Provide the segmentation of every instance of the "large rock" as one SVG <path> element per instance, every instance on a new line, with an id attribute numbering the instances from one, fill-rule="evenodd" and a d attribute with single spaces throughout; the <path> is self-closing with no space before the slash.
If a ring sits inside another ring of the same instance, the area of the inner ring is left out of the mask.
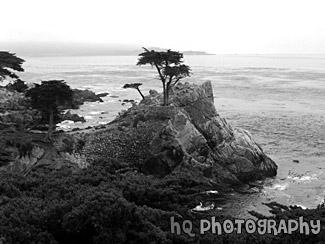
<path id="1" fill-rule="evenodd" d="M 161 106 L 162 100 L 161 94 L 152 91 L 138 106 L 134 106 L 120 115 L 115 121 L 104 130 L 88 135 L 84 153 L 90 157 L 111 157 L 138 166 L 142 172 L 162 177 L 171 173 L 181 174 L 182 172 L 189 171 L 197 177 L 205 177 L 217 182 L 227 182 L 233 184 L 240 184 L 250 181 L 277 175 L 277 166 L 272 159 L 265 155 L 262 149 L 254 140 L 248 131 L 241 129 L 233 129 L 225 119 L 221 118 L 214 107 L 213 94 L 211 82 L 206 82 L 201 85 L 191 84 L 178 84 L 171 92 L 170 99 L 171 105 L 167 107 Z"/>
<path id="2" fill-rule="evenodd" d="M 106 96 L 109 93 L 105 93 L 97 94 L 92 91 L 89 90 L 73 89 L 73 95 L 72 104 L 68 103 L 61 107 L 64 109 L 76 109 L 78 108 L 86 102 L 103 102 L 102 97 Z"/>
<path id="3" fill-rule="evenodd" d="M 70 110 L 68 111 L 62 115 L 61 114 L 61 119 L 62 121 L 67 120 L 69 120 L 75 122 L 81 122 L 83 123 L 87 121 L 84 118 L 84 117 L 77 115 L 79 114 L 74 114 L 70 112 Z"/>

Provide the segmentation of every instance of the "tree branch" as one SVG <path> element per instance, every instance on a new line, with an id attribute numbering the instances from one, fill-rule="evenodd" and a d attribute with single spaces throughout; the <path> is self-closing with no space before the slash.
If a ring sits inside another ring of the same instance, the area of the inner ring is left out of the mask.
<path id="1" fill-rule="evenodd" d="M 157 70 L 159 75 L 162 82 L 165 82 L 165 77 L 163 76 L 159 67 L 156 63 L 155 66 Z"/>

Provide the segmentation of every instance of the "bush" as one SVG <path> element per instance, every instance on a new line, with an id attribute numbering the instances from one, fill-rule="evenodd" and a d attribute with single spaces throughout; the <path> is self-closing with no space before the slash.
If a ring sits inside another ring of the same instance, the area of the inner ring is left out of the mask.
<path id="1" fill-rule="evenodd" d="M 200 218 L 211 218 L 211 213 L 195 215 L 188 210 L 196 205 L 201 197 L 200 192 L 207 188 L 201 183 L 187 175 L 181 176 L 172 175 L 159 179 L 138 173 L 128 168 L 126 164 L 112 160 L 106 159 L 97 161 L 86 169 L 77 173 L 63 174 L 50 173 L 46 175 L 38 172 L 32 172 L 26 177 L 0 172 L 0 243 L 53 243 L 148 243 L 300 243 L 323 243 L 325 235 L 322 228 L 320 235 L 289 235 L 281 234 L 277 236 L 252 234 L 229 234 L 220 236 L 209 233 L 198 235 L 193 238 L 186 234 L 176 235 L 170 233 L 170 217 L 174 216 L 177 220 L 192 219 L 194 227 L 193 232 L 198 233 Z M 276 221 L 282 218 L 296 218 L 303 215 L 305 219 L 321 219 L 322 227 L 324 223 L 325 209 L 321 207 L 314 210 L 291 209 L 274 203 L 269 205 Z M 230 217 L 219 215 L 219 222 Z M 259 218 L 267 218 L 256 213 L 251 213 Z"/>
<path id="2" fill-rule="evenodd" d="M 14 83 L 8 83 L 10 84 L 6 85 L 6 88 L 11 91 L 16 91 L 20 93 L 25 92 L 28 88 L 28 87 L 25 83 L 25 82 L 19 79 L 18 79 L 13 82 Z"/>

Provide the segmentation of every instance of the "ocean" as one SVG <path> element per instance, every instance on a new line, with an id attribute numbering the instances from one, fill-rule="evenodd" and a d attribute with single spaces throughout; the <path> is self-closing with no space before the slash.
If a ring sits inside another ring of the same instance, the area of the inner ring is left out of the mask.
<path id="1" fill-rule="evenodd" d="M 201 83 L 206 80 L 211 80 L 213 85 L 215 106 L 218 112 L 233 127 L 240 127 L 248 130 L 263 149 L 279 166 L 278 175 L 274 178 L 260 182 L 263 186 L 255 188 L 252 194 L 236 194 L 229 196 L 228 203 L 223 206 L 215 206 L 225 213 L 230 213 L 239 217 L 249 217 L 248 210 L 253 210 L 266 214 L 268 210 L 262 203 L 273 201 L 288 205 L 299 205 L 309 208 L 314 208 L 325 198 L 325 55 L 210 55 L 206 56 L 184 56 L 185 63 L 192 68 L 192 76 L 184 81 Z M 123 99 L 132 99 L 138 102 L 141 98 L 136 90 L 122 88 L 123 84 L 139 82 L 144 84 L 141 87 L 144 94 L 148 94 L 150 89 L 161 91 L 161 83 L 157 78 L 156 70 L 149 66 L 136 66 L 137 56 L 98 56 L 94 57 L 54 57 L 40 58 L 26 57 L 24 65 L 25 72 L 20 74 L 20 78 L 30 83 L 53 79 L 65 80 L 72 88 L 90 89 L 96 92 L 109 92 L 103 103 L 87 103 L 74 112 L 84 116 L 88 122 L 84 124 L 66 124 L 71 127 L 83 127 L 110 122 L 121 110 L 129 107 L 130 103 L 123 103 Z"/>

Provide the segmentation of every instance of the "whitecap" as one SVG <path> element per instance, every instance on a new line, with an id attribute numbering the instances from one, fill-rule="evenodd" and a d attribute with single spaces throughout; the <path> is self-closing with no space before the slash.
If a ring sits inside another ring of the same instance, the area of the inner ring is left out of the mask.
<path id="1" fill-rule="evenodd" d="M 206 211 L 214 209 L 214 205 L 213 203 L 207 206 L 203 206 L 202 203 L 201 201 L 200 204 L 191 210 L 194 211 Z"/>
<path id="2" fill-rule="evenodd" d="M 99 121 L 101 122 L 98 122 L 98 124 L 103 124 L 101 125 L 107 124 L 110 122 Z"/>
<path id="3" fill-rule="evenodd" d="M 282 191 L 286 189 L 288 185 L 288 183 L 286 183 L 282 185 L 280 184 L 276 184 L 268 188 L 271 189 L 278 190 Z"/>
<path id="4" fill-rule="evenodd" d="M 290 175 L 286 178 L 291 179 L 297 181 L 303 181 L 310 182 L 312 180 L 316 180 L 318 179 L 317 174 L 314 174 L 312 175 L 295 176 L 292 176 Z"/>
<path id="5" fill-rule="evenodd" d="M 68 124 L 72 124 L 75 122 L 71 120 L 65 120 L 57 124 L 57 126 Z"/>
<path id="6" fill-rule="evenodd" d="M 95 115 L 103 113 L 101 112 L 106 112 L 104 111 L 91 111 L 90 114 Z"/>
<path id="7" fill-rule="evenodd" d="M 299 204 L 295 204 L 295 205 L 292 206 L 296 206 L 302 208 L 304 210 L 306 210 L 308 208 L 304 206 Z"/>
<path id="8" fill-rule="evenodd" d="M 218 194 L 218 191 L 214 190 L 210 190 L 205 192 L 208 194 Z"/>

